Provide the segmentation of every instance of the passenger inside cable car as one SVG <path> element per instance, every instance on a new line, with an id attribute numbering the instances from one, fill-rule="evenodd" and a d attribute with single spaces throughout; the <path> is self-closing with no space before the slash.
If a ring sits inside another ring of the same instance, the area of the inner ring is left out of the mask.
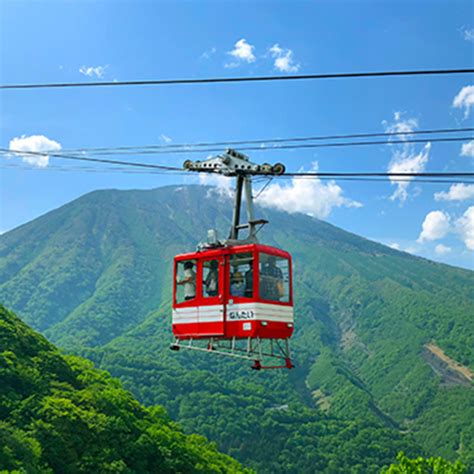
<path id="1" fill-rule="evenodd" d="M 207 322 L 220 322 L 231 321 L 230 311 L 251 311 L 255 319 L 279 321 L 279 315 L 285 315 L 285 322 L 292 322 L 291 275 L 291 264 L 289 255 L 285 252 L 270 247 L 259 245 L 246 245 L 245 248 L 218 249 L 177 256 L 175 268 L 175 293 L 174 306 L 176 319 L 173 324 L 198 323 L 198 333 L 206 328 L 201 325 Z M 279 304 L 280 310 L 274 306 Z M 283 308 L 288 305 L 288 310 Z"/>
<path id="2" fill-rule="evenodd" d="M 218 260 L 212 260 L 203 262 L 203 296 L 213 297 L 218 295 L 219 291 Z"/>
<path id="3" fill-rule="evenodd" d="M 180 260 L 176 262 L 176 304 L 182 303 L 201 298 L 214 298 L 222 294 L 220 287 L 226 280 L 219 275 L 219 258 L 199 259 Z M 289 262 L 287 258 L 259 251 L 258 280 L 258 299 L 273 302 L 290 303 L 289 275 L 290 270 Z M 232 297 L 253 299 L 255 295 L 254 280 L 254 270 L 255 256 L 252 251 L 230 254 L 229 264 L 228 295 Z M 196 292 L 197 284 L 201 285 L 200 292 Z"/>
<path id="4" fill-rule="evenodd" d="M 180 303 L 194 299 L 195 299 L 196 295 L 196 273 L 194 269 L 196 262 L 195 260 L 187 260 L 185 261 L 181 261 L 177 263 L 176 297 L 176 302 Z"/>
<path id="5" fill-rule="evenodd" d="M 285 302 L 289 302 L 289 290 L 288 285 L 289 279 L 288 260 L 284 258 L 274 256 L 263 253 L 260 256 L 260 297 L 265 300 Z"/>
<path id="6" fill-rule="evenodd" d="M 253 269 L 254 257 L 252 253 L 248 252 L 244 253 L 238 253 L 230 256 L 231 276 L 231 289 L 230 293 L 232 296 L 252 298 L 253 296 Z"/>

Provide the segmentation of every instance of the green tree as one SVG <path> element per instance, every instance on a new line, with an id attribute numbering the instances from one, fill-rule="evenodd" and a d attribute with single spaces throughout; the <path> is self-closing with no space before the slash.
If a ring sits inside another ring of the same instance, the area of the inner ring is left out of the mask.
<path id="1" fill-rule="evenodd" d="M 389 466 L 388 468 L 382 469 L 381 474 L 463 474 L 467 473 L 467 468 L 459 460 L 452 462 L 446 460 L 440 457 L 433 457 L 425 458 L 421 456 L 413 459 L 408 458 L 402 451 L 397 456 L 397 463 Z"/>

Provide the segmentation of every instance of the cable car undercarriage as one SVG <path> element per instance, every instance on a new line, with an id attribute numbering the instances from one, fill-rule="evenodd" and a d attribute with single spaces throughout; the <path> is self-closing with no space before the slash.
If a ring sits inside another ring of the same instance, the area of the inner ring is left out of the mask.
<path id="1" fill-rule="evenodd" d="M 270 369 L 293 368 L 288 339 L 265 339 L 249 337 L 245 339 L 234 337 L 230 339 L 226 338 L 210 337 L 208 341 L 200 339 L 195 339 L 181 340 L 177 338 L 170 348 L 173 350 L 186 349 L 190 349 L 220 355 L 233 357 L 253 361 L 252 369 L 256 370 L 265 369 Z M 267 361 L 281 361 L 281 365 L 264 365 Z"/>

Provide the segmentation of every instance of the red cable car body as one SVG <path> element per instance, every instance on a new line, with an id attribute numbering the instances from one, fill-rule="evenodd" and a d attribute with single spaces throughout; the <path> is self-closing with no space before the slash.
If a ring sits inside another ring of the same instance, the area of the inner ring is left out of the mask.
<path id="1" fill-rule="evenodd" d="M 293 309 L 291 263 L 290 253 L 270 246 L 258 244 L 246 244 L 200 251 L 176 256 L 174 260 L 174 279 L 172 328 L 174 336 L 179 339 L 238 338 L 285 339 L 291 337 L 293 330 Z M 195 275 L 195 297 L 186 300 L 179 284 L 182 279 L 180 271 L 186 262 L 192 262 Z M 217 262 L 217 284 L 213 290 L 207 290 L 211 268 L 212 262 Z M 265 267 L 270 268 L 271 261 L 281 274 L 279 278 L 265 275 Z M 242 277 L 241 285 L 235 277 L 238 272 Z"/>

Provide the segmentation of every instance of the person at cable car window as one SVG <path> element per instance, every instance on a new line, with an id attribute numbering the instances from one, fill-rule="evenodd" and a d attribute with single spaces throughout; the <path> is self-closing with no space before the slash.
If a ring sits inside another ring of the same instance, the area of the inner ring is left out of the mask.
<path id="1" fill-rule="evenodd" d="M 262 258 L 263 262 L 263 265 L 260 272 L 261 276 L 260 287 L 260 296 L 264 299 L 276 301 L 279 301 L 282 295 L 283 283 L 283 274 L 280 268 L 277 267 L 276 262 L 276 258 L 273 256 L 267 256 L 266 258 Z"/>
<path id="2" fill-rule="evenodd" d="M 177 285 L 184 285 L 184 300 L 187 301 L 196 298 L 196 274 L 193 268 L 195 264 L 191 261 L 186 261 L 184 264 L 184 269 L 183 276 L 184 276 L 181 280 L 177 281 Z"/>
<path id="3" fill-rule="evenodd" d="M 239 270 L 235 270 L 232 275 L 231 280 L 231 295 L 236 296 L 245 296 L 245 292 L 246 290 L 244 282 L 244 278 L 242 274 Z"/>
<path id="4" fill-rule="evenodd" d="M 217 296 L 218 294 L 218 264 L 217 260 L 210 261 L 210 265 L 208 273 L 204 281 L 205 289 L 208 297 Z"/>

